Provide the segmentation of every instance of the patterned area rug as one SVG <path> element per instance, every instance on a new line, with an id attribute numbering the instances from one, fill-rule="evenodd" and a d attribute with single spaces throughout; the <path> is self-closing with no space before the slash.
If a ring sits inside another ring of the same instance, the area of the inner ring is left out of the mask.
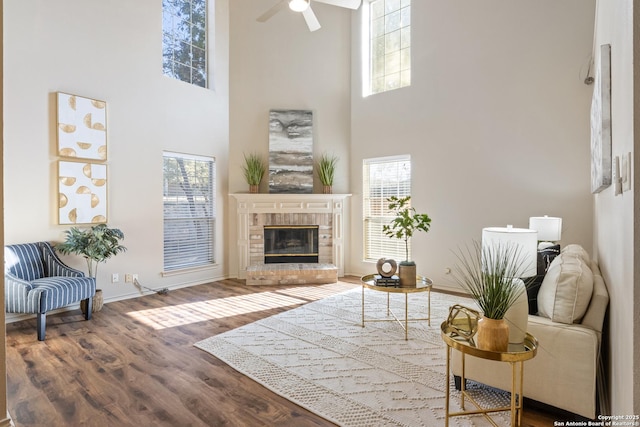
<path id="1" fill-rule="evenodd" d="M 195 346 L 213 355 L 283 397 L 341 426 L 359 427 L 384 426 L 444 426 L 446 347 L 440 335 L 440 324 L 446 319 L 450 305 L 457 303 L 471 305 L 470 300 L 435 292 L 431 294 L 432 321 L 429 327 L 426 321 L 409 323 L 409 341 L 404 341 L 404 332 L 397 322 L 371 322 L 361 327 L 362 290 L 357 288 L 273 316 L 199 342 Z M 386 319 L 386 293 L 365 290 L 366 319 Z M 475 385 L 476 399 L 487 406 L 509 405 L 508 394 Z M 409 294 L 409 316 L 417 318 L 426 318 L 427 293 Z M 485 426 L 490 425 L 481 415 L 450 418 L 450 426 Z M 404 314 L 404 295 L 391 294 L 392 311 Z M 451 384 L 450 411 L 460 411 L 459 394 Z M 509 412 L 493 414 L 498 425 L 509 425 Z M 468 411 L 473 405 L 466 403 Z"/>

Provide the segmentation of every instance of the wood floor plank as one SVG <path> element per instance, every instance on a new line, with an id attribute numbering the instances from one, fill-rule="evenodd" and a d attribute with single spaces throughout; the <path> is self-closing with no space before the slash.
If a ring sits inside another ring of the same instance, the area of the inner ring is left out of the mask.
<path id="1" fill-rule="evenodd" d="M 40 343 L 36 338 L 34 318 L 7 325 L 7 367 L 9 411 L 17 427 L 65 426 L 119 427 L 174 426 L 269 426 L 324 427 L 334 425 L 268 390 L 211 355 L 193 346 L 195 342 L 358 285 L 358 278 L 352 277 L 337 285 L 283 286 L 246 286 L 243 281 L 227 280 L 170 291 L 167 295 L 150 294 L 143 297 L 109 303 L 89 321 L 84 321 L 80 309 L 48 316 L 46 341 Z M 523 419 L 524 426 L 553 425 L 554 416 L 538 411 L 526 410 Z"/>

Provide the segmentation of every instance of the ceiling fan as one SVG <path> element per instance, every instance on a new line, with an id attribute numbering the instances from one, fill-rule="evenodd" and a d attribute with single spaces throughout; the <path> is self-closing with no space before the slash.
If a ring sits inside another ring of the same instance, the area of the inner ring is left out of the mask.
<path id="1" fill-rule="evenodd" d="M 320 24 L 310 5 L 311 0 L 280 0 L 280 1 L 256 19 L 259 22 L 265 22 L 281 10 L 288 6 L 293 11 L 302 13 L 306 23 L 310 31 L 315 31 L 321 28 Z M 362 0 L 313 0 L 317 2 L 355 10 L 359 8 Z"/>

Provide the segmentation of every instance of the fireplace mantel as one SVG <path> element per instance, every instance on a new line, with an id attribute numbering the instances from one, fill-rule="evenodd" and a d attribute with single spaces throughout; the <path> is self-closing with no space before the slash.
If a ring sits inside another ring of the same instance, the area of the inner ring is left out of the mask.
<path id="1" fill-rule="evenodd" d="M 229 195 L 236 199 L 237 222 L 238 278 L 245 279 L 247 267 L 255 263 L 256 256 L 251 254 L 255 249 L 256 245 L 251 246 L 252 240 L 259 240 L 264 238 L 251 230 L 252 216 L 258 214 L 328 214 L 331 218 L 331 233 L 332 245 L 330 262 L 336 265 L 339 276 L 344 276 L 344 203 L 351 194 L 283 194 L 257 193 L 235 193 Z"/>

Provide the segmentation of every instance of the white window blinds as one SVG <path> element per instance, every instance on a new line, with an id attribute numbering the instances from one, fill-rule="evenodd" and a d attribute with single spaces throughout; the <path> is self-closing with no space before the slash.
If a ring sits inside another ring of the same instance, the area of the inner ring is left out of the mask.
<path id="1" fill-rule="evenodd" d="M 394 217 L 394 213 L 389 211 L 387 198 L 391 196 L 405 197 L 411 195 L 411 163 L 410 156 L 396 156 L 380 158 L 368 159 L 363 160 L 363 201 L 364 251 L 363 257 L 365 261 L 376 261 L 382 257 L 391 258 L 399 262 L 404 260 L 405 254 L 404 240 L 387 237 L 382 231 L 383 226 L 389 224 Z M 411 250 L 409 246 L 409 259 L 411 259 Z"/>
<path id="2" fill-rule="evenodd" d="M 215 262 L 214 253 L 215 209 L 215 162 L 212 158 L 165 152 L 164 157 L 164 270 L 168 271 L 199 266 L 209 265 Z"/>

